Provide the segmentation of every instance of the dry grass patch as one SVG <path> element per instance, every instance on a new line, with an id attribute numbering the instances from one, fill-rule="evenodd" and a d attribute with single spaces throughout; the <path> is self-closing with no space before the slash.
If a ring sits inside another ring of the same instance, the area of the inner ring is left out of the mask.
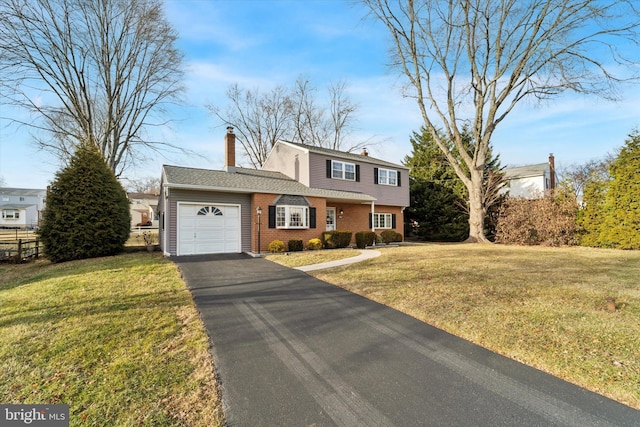
<path id="1" fill-rule="evenodd" d="M 213 426 L 222 424 L 223 418 L 206 333 L 192 301 L 175 265 L 157 255 L 138 253 L 56 264 L 43 261 L 20 265 L 0 265 L 3 280 L 0 284 L 0 398 L 5 403 L 65 403 L 70 405 L 71 425 L 142 425 Z"/>
<path id="2" fill-rule="evenodd" d="M 384 249 L 381 257 L 340 269 L 311 273 L 317 277 L 394 308 L 497 352 L 617 400 L 640 410 L 640 263 L 640 252 L 575 248 L 514 247 L 510 246 L 450 244 Z M 606 311 L 607 297 L 616 297 L 617 311 L 613 313 Z"/>
<path id="3" fill-rule="evenodd" d="M 359 255 L 359 251 L 351 249 L 336 249 L 332 250 L 307 251 L 301 252 L 294 252 L 283 254 L 277 254 L 267 255 L 265 258 L 269 260 L 288 267 L 297 267 L 321 263 L 353 257 Z"/>

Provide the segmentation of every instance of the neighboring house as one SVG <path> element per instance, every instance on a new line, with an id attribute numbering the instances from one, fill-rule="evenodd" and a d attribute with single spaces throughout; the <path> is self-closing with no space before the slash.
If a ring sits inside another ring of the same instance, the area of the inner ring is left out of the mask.
<path id="1" fill-rule="evenodd" d="M 155 194 L 141 193 L 128 193 L 128 197 L 130 202 L 131 223 L 131 227 L 144 226 L 148 226 L 157 227 L 158 223 L 157 207 L 159 195 Z"/>
<path id="2" fill-rule="evenodd" d="M 544 163 L 512 168 L 508 168 L 504 170 L 506 183 L 501 191 L 506 192 L 512 197 L 519 197 L 527 199 L 533 199 L 541 197 L 546 192 L 556 188 L 556 178 L 554 159 L 553 154 L 550 154 L 548 163 Z"/>
<path id="3" fill-rule="evenodd" d="M 378 232 L 390 228 L 401 234 L 404 228 L 402 211 L 409 205 L 408 168 L 371 157 L 365 152 L 361 155 L 282 141 L 276 143 L 261 170 L 235 167 L 235 135 L 230 127 L 225 137 L 226 147 L 226 170 L 207 170 L 165 165 L 162 171 L 160 202 L 158 208 L 160 216 L 159 230 L 161 247 L 166 256 L 180 255 L 266 251 L 269 243 L 274 240 L 302 240 L 305 244 L 312 238 L 320 238 L 323 231 L 330 230 L 348 230 L 354 232 L 372 230 Z"/>
<path id="4" fill-rule="evenodd" d="M 0 188 L 0 228 L 17 228 L 22 229 L 33 228 L 37 228 L 40 223 L 41 215 L 45 207 L 46 199 L 46 189 Z"/>

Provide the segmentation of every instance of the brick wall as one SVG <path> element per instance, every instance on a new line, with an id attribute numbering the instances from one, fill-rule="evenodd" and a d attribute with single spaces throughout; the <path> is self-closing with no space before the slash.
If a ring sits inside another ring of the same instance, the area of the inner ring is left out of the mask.
<path id="1" fill-rule="evenodd" d="M 268 209 L 270 205 L 274 205 L 280 194 L 253 194 L 252 199 L 252 241 L 251 250 L 255 252 L 258 248 L 258 220 L 256 209 L 259 205 L 262 209 L 260 231 L 260 251 L 265 253 L 270 242 L 277 239 L 285 242 L 285 249 L 289 240 L 302 240 L 304 245 L 312 238 L 320 238 L 322 233 L 326 230 L 326 207 L 336 207 L 336 229 L 353 231 L 352 244 L 355 244 L 355 232 L 369 230 L 369 215 L 372 207 L 368 204 L 346 204 L 329 202 L 327 206 L 325 199 L 319 198 L 307 197 L 312 207 L 316 208 L 316 229 L 287 230 L 268 227 Z M 374 210 L 378 213 L 387 213 L 396 214 L 396 232 L 403 234 L 404 229 L 403 214 L 400 207 L 376 205 Z M 383 230 L 379 229 L 375 231 L 379 234 Z"/>
<path id="2" fill-rule="evenodd" d="M 355 234 L 356 232 L 369 230 L 369 214 L 371 211 L 371 206 L 367 204 L 350 205 L 336 204 L 336 230 L 348 230 L 354 233 L 352 243 L 355 243 Z M 401 234 L 404 232 L 404 216 L 400 207 L 394 206 L 375 205 L 375 213 L 385 213 L 396 214 L 396 226 L 395 231 Z M 383 230 L 379 229 L 375 231 L 378 235 Z M 339 215 L 342 208 L 343 214 Z M 329 207 L 333 207 L 330 202 Z"/>
<path id="3" fill-rule="evenodd" d="M 268 207 L 275 204 L 275 202 L 280 195 L 274 194 L 254 194 L 252 197 L 252 204 L 253 208 L 252 217 L 252 251 L 257 251 L 258 239 L 258 221 L 256 209 L 259 205 L 262 209 L 260 231 L 260 252 L 266 252 L 269 243 L 274 240 L 282 240 L 285 244 L 285 250 L 289 240 L 302 240 L 305 246 L 310 239 L 315 238 L 320 238 L 322 232 L 326 230 L 326 207 L 325 200 L 321 198 L 307 197 L 312 207 L 316 208 L 316 229 L 295 229 L 291 230 L 272 228 L 268 228 Z"/>

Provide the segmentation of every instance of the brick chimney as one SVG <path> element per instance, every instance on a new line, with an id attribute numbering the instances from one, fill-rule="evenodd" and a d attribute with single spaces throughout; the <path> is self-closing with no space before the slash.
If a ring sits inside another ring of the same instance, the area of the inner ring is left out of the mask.
<path id="1" fill-rule="evenodd" d="M 231 125 L 227 127 L 227 132 L 225 136 L 225 170 L 232 173 L 235 172 L 235 138 L 234 129 Z"/>
<path id="2" fill-rule="evenodd" d="M 550 176 L 550 190 L 555 190 L 556 186 L 556 179 L 555 164 L 554 157 L 553 153 L 550 153 L 549 156 Z"/>

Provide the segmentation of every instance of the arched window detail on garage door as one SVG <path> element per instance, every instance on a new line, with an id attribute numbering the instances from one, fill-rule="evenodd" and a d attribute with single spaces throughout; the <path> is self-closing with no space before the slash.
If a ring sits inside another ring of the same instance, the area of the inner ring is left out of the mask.
<path id="1" fill-rule="evenodd" d="M 205 206 L 207 207 L 203 207 L 198 211 L 197 215 L 208 215 L 221 216 L 223 215 L 222 211 L 218 208 L 214 206 Z"/>

